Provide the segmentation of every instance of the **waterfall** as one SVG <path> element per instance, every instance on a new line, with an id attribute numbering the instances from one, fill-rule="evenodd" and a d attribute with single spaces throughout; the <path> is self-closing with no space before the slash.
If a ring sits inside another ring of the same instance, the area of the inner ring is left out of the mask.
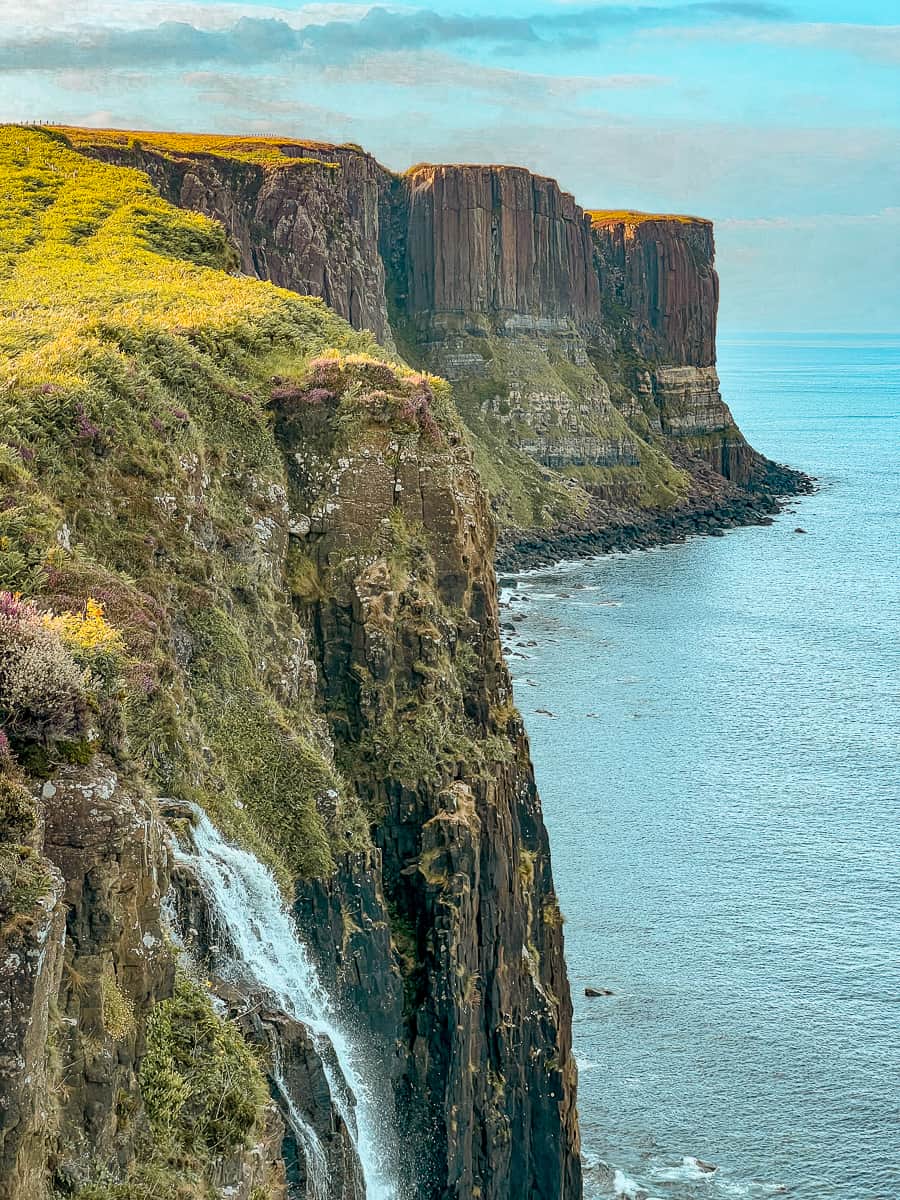
<path id="1" fill-rule="evenodd" d="M 175 861 L 194 876 L 223 935 L 217 953 L 217 968 L 267 995 L 283 1013 L 306 1026 L 322 1062 L 334 1106 L 345 1123 L 355 1150 L 367 1200 L 398 1200 L 386 1112 L 372 1074 L 359 1048 L 343 1029 L 271 873 L 250 853 L 225 841 L 205 815 L 198 811 L 192 834 L 193 848 L 173 847 Z M 307 1162 L 309 1200 L 327 1200 L 329 1193 L 325 1155 L 317 1135 L 289 1098 L 276 1054 L 273 1081 L 286 1102 L 289 1122 Z"/>

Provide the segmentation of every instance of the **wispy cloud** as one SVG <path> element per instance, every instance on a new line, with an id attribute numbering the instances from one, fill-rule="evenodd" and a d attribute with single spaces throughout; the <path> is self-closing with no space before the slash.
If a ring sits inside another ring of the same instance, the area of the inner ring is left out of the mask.
<path id="1" fill-rule="evenodd" d="M 900 225 L 900 206 L 887 206 L 876 212 L 866 213 L 830 213 L 793 216 L 757 217 L 743 219 L 733 218 L 722 219 L 716 224 L 719 231 L 767 231 L 834 230 L 840 228 L 869 227 L 891 223 Z"/>
<path id="2" fill-rule="evenodd" d="M 882 63 L 900 65 L 900 25 L 870 25 L 850 23 L 797 22 L 771 23 L 738 21 L 724 27 L 720 24 L 700 26 L 666 31 L 668 36 L 673 36 L 683 41 L 703 41 L 753 44 L 838 52 Z"/>
<path id="3" fill-rule="evenodd" d="M 470 62 L 436 51 L 396 51 L 370 54 L 351 64 L 333 65 L 323 68 L 323 80 L 332 83 L 376 83 L 406 90 L 413 89 L 426 94 L 439 91 L 442 99 L 449 90 L 455 93 L 464 88 L 467 95 L 487 97 L 495 102 L 515 103 L 533 107 L 548 99 L 557 98 L 569 102 L 574 98 L 601 92 L 663 87 L 674 83 L 672 77 L 650 74 L 570 75 L 549 75 Z"/>
<path id="4" fill-rule="evenodd" d="M 221 109 L 229 114 L 233 127 L 245 130 L 264 127 L 268 130 L 284 121 L 294 130 L 313 129 L 321 132 L 322 140 L 326 137 L 338 141 L 347 137 L 352 121 L 348 114 L 328 107 L 304 102 L 291 94 L 288 80 L 281 77 L 270 77 L 257 81 L 250 88 L 242 77 L 223 73 L 198 71 L 186 73 L 182 79 L 183 84 L 192 91 L 199 106 Z"/>
<path id="5" fill-rule="evenodd" d="M 231 25 L 209 27 L 208 21 L 171 19 L 172 14 L 197 11 L 196 6 L 156 6 L 168 18 L 155 24 L 123 28 L 117 20 L 65 29 L 49 23 L 37 38 L 26 31 L 35 27 L 34 21 L 0 39 L 0 68 L 8 70 L 39 70 L 167 64 L 177 67 L 207 63 L 259 64 L 290 56 L 312 61 L 348 61 L 373 52 L 431 49 L 478 43 L 507 48 L 587 46 L 614 32 L 661 27 L 675 27 L 736 20 L 772 21 L 783 19 L 787 10 L 769 3 L 714 2 L 646 7 L 604 6 L 546 12 L 528 16 L 446 16 L 429 9 L 366 8 L 325 5 L 301 10 L 290 22 L 282 16 L 242 16 Z M 227 10 L 219 4 L 214 10 L 220 18 Z M 154 10 L 144 6 L 144 16 Z"/>
<path id="6" fill-rule="evenodd" d="M 101 29 L 132 29 L 152 27 L 166 21 L 187 22 L 204 29 L 229 28 L 243 16 L 282 20 L 295 27 L 341 19 L 356 20 L 373 7 L 373 3 L 325 3 L 281 4 L 261 5 L 240 0 L 91 0 L 87 3 L 74 3 L 70 0 L 3 0 L 3 29 L 21 34 L 40 29 L 44 35 L 55 31 L 90 28 Z"/>

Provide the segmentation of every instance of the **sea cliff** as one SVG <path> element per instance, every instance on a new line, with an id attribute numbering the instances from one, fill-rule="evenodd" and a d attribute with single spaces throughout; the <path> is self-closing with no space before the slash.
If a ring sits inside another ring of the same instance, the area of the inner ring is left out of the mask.
<path id="1" fill-rule="evenodd" d="M 583 209 L 556 182 L 518 167 L 424 164 L 394 175 L 358 147 L 285 140 L 207 138 L 72 130 L 68 134 L 83 152 L 146 170 L 165 197 L 223 221 L 240 250 L 244 271 L 323 298 L 356 327 L 369 329 L 388 350 L 398 349 L 408 363 L 450 379 L 500 526 L 499 562 L 513 565 L 666 540 L 769 518 L 779 496 L 809 489 L 810 481 L 800 473 L 773 463 L 747 444 L 721 394 L 715 363 L 718 286 L 712 222 L 694 217 Z"/>
<path id="2" fill-rule="evenodd" d="M 171 205 L 139 170 L 83 158 L 58 133 L 0 129 L 0 168 L 10 209 L 2 244 L 3 377 L 0 392 L 0 1063 L 0 1176 L 10 1200 L 184 1198 L 376 1200 L 397 1196 L 577 1200 L 581 1184 L 570 1000 L 547 840 L 524 732 L 499 644 L 494 517 L 447 382 L 407 366 L 319 300 L 246 276 L 255 233 Z M 295 233 L 269 241 L 293 284 L 315 284 L 362 323 L 354 278 L 380 278 L 377 256 L 320 276 L 288 251 Z M 295 165 L 314 192 L 322 183 L 319 165 Z M 258 163 L 230 163 L 247 189 Z"/>

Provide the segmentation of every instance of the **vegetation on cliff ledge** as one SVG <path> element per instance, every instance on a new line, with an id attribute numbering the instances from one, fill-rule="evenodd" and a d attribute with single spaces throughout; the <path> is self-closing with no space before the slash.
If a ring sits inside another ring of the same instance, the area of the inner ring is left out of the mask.
<path id="1" fill-rule="evenodd" d="M 100 164 L 75 153 L 60 134 L 5 126 L 0 131 L 0 514 L 0 587 L 35 601 L 42 612 L 85 614 L 88 599 L 102 605 L 129 665 L 116 709 L 122 720 L 119 762 L 145 774 L 156 790 L 202 803 L 225 830 L 257 850 L 287 883 L 293 873 L 318 874 L 331 870 L 334 854 L 369 844 L 356 797 L 337 775 L 307 688 L 301 687 L 306 645 L 281 576 L 288 521 L 284 459 L 273 436 L 271 408 L 274 372 L 300 374 L 309 360 L 327 350 L 378 353 L 368 336 L 354 333 L 321 302 L 231 275 L 235 259 L 220 225 L 166 204 L 140 172 Z M 292 838 L 271 817 L 273 808 L 292 813 Z"/>
<path id="2" fill-rule="evenodd" d="M 667 214 L 651 213 L 635 210 L 586 210 L 586 214 L 591 220 L 592 224 L 598 227 L 609 224 L 622 224 L 634 226 L 656 221 L 675 222 L 685 224 L 696 224 L 709 225 L 713 223 L 705 218 L 682 214 Z"/>

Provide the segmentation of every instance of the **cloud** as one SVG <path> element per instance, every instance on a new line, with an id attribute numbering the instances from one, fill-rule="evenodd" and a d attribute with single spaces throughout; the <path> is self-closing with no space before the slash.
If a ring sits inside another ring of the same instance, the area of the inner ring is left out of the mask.
<path id="1" fill-rule="evenodd" d="M 717 229 L 730 231 L 815 230 L 832 230 L 840 228 L 870 227 L 874 225 L 890 223 L 900 224 L 900 206 L 887 206 L 876 212 L 859 214 L 843 213 L 814 214 L 799 216 L 756 217 L 743 219 L 727 218 L 718 222 Z"/>
<path id="2" fill-rule="evenodd" d="M 52 35 L 26 40 L 5 39 L 0 42 L 0 68 L 8 71 L 82 69 L 163 65 L 182 66 L 210 61 L 229 62 L 236 65 L 248 65 L 274 60 L 301 47 L 301 34 L 280 20 L 243 18 L 228 30 L 202 30 L 188 23 L 167 21 L 152 28 L 131 30 L 103 29 L 86 30 L 76 35 Z"/>
<path id="3" fill-rule="evenodd" d="M 230 28 L 242 16 L 280 19 L 295 27 L 341 19 L 353 20 L 363 16 L 373 5 L 369 3 L 306 3 L 300 8 L 277 4 L 266 6 L 234 0 L 127 0 L 92 0 L 88 4 L 73 4 L 71 0 L 3 0 L 3 25 L 6 30 L 17 30 L 22 34 L 39 30 L 45 34 L 65 30 L 86 29 L 133 29 L 153 27 L 165 21 L 186 22 L 203 29 Z"/>
<path id="4" fill-rule="evenodd" d="M 897 329 L 898 312 L 896 280 L 900 271 L 900 208 L 890 207 L 877 212 L 792 216 L 719 222 L 716 227 L 717 255 L 722 286 L 720 328 L 808 330 L 827 329 L 872 331 Z"/>
<path id="5" fill-rule="evenodd" d="M 242 77 L 214 72 L 189 72 L 182 77 L 182 82 L 195 93 L 195 100 L 201 104 L 226 110 L 233 125 L 243 131 L 252 127 L 271 129 L 273 124 L 286 119 L 293 128 L 312 128 L 321 132 L 320 140 L 342 140 L 352 123 L 352 118 L 346 113 L 318 105 L 305 103 L 291 96 L 288 79 L 269 77 L 254 81 L 254 86 L 249 88 Z"/>
<path id="6" fill-rule="evenodd" d="M 672 78 L 650 74 L 614 74 L 602 76 L 548 75 L 467 62 L 443 53 L 402 51 L 370 54 L 356 63 L 330 66 L 323 69 L 323 80 L 330 83 L 377 83 L 407 90 L 414 89 L 423 93 L 440 92 L 442 102 L 448 91 L 456 93 L 465 90 L 466 95 L 486 97 L 497 103 L 534 106 L 549 98 L 559 98 L 570 103 L 573 97 L 599 92 L 661 87 L 673 83 Z"/>
<path id="7" fill-rule="evenodd" d="M 591 7 L 516 17 L 494 16 L 444 16 L 430 9 L 389 10 L 378 6 L 364 10 L 336 6 L 340 19 L 325 19 L 335 12 L 334 6 L 319 6 L 315 20 L 310 9 L 304 10 L 300 23 L 277 16 L 243 16 L 230 26 L 209 28 L 184 20 L 166 19 L 153 26 L 124 28 L 113 25 L 56 29 L 34 38 L 23 31 L 0 40 L 0 68 L 10 71 L 160 65 L 182 67 L 207 63 L 262 64 L 290 56 L 321 62 L 351 60 L 372 52 L 439 48 L 456 44 L 484 43 L 509 49 L 548 46 L 590 45 L 609 32 L 734 19 L 779 20 L 787 14 L 780 6 L 766 3 L 711 2 L 647 7 Z"/>
<path id="8" fill-rule="evenodd" d="M 839 52 L 890 65 L 900 64 L 900 25 L 873 25 L 813 22 L 803 23 L 787 22 L 778 24 L 750 22 L 734 22 L 725 28 L 720 24 L 665 31 L 668 35 L 682 41 L 709 41 L 767 45 Z"/>

